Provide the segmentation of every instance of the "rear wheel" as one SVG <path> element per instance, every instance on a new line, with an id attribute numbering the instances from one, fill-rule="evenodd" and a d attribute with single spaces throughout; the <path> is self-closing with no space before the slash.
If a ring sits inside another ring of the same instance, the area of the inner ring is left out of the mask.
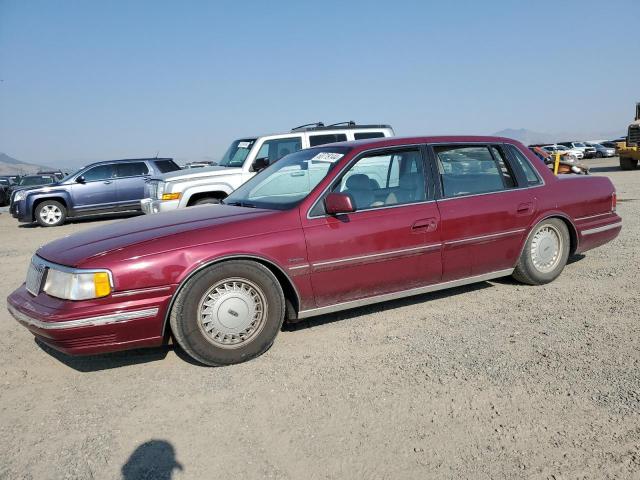
<path id="1" fill-rule="evenodd" d="M 35 217 L 38 224 L 44 227 L 52 227 L 62 225 L 65 221 L 67 213 L 65 206 L 59 202 L 51 200 L 46 200 L 37 205 L 35 212 Z"/>
<path id="2" fill-rule="evenodd" d="M 603 157 L 603 153 L 599 151 L 597 153 L 596 151 L 596 156 L 597 158 L 601 158 Z"/>
<path id="3" fill-rule="evenodd" d="M 636 159 L 631 158 L 627 157 L 620 157 L 619 160 L 621 169 L 624 170 L 632 170 L 636 169 L 638 164 L 638 160 Z"/>
<path id="4" fill-rule="evenodd" d="M 567 262 L 570 246 L 570 239 L 567 227 L 563 221 L 556 218 L 544 220 L 535 226 L 528 238 L 518 263 L 512 276 L 520 282 L 532 285 L 539 285 L 551 282 L 559 276 Z"/>
<path id="5" fill-rule="evenodd" d="M 173 334 L 177 342 L 192 358 L 206 365 L 217 366 L 244 362 L 260 355 L 270 348 L 284 321 L 285 305 L 284 295 L 276 277 L 263 265 L 250 261 L 238 260 L 221 263 L 208 268 L 197 274 L 182 288 L 171 311 L 170 322 Z"/>

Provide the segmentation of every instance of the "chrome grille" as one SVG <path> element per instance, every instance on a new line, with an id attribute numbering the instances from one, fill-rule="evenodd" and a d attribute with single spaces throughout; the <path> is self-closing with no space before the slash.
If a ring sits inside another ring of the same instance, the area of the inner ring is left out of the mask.
<path id="1" fill-rule="evenodd" d="M 26 288 L 28 292 L 35 296 L 39 294 L 41 290 L 44 276 L 46 269 L 45 265 L 37 262 L 35 259 L 32 259 L 27 273 L 26 284 Z"/>
<path id="2" fill-rule="evenodd" d="M 640 145 L 640 125 L 631 125 L 628 130 L 628 137 L 627 142 L 628 146 L 636 146 Z"/>

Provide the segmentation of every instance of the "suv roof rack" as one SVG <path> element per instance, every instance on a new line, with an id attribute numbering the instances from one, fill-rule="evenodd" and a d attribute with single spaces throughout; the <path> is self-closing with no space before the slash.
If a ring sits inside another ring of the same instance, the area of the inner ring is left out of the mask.
<path id="1" fill-rule="evenodd" d="M 317 131 L 330 130 L 338 128 L 343 129 L 373 128 L 391 128 L 391 126 L 387 124 L 367 124 L 359 125 L 353 121 L 349 121 L 347 122 L 341 122 L 332 124 L 325 126 L 323 122 L 312 123 L 293 128 L 291 131 Z"/>

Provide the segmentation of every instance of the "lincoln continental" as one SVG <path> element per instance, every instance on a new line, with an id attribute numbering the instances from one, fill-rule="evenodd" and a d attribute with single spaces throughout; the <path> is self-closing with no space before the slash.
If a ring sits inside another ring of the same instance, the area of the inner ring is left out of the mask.
<path id="1" fill-rule="evenodd" d="M 121 221 L 68 236 L 41 247 L 31 259 L 25 283 L 8 297 L 9 312 L 43 343 L 68 354 L 91 354 L 155 346 L 174 341 L 189 355 L 205 365 L 225 365 L 249 360 L 267 351 L 284 323 L 356 307 L 507 276 L 529 285 L 546 284 L 560 275 L 569 257 L 596 248 L 614 239 L 621 232 L 622 220 L 616 213 L 616 191 L 608 178 L 572 175 L 555 175 L 522 144 L 507 138 L 452 136 L 372 139 L 326 145 L 289 154 L 250 179 L 218 205 L 207 205 Z"/>

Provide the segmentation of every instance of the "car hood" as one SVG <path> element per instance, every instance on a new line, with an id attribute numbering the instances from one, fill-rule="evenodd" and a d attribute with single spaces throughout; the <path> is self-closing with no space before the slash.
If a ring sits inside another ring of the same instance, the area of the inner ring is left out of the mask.
<path id="1" fill-rule="evenodd" d="M 11 186 L 10 189 L 12 193 L 18 191 L 30 191 L 42 189 L 45 191 L 44 189 L 55 187 L 59 186 L 60 184 L 56 182 L 56 183 L 40 185 L 36 186 Z"/>
<path id="2" fill-rule="evenodd" d="M 36 252 L 39 256 L 51 262 L 72 267 L 78 267 L 91 259 L 146 242 L 154 242 L 158 248 L 162 240 L 170 236 L 172 241 L 184 248 L 207 241 L 219 241 L 239 236 L 233 226 L 255 218 L 276 215 L 278 211 L 239 207 L 223 205 L 208 205 L 172 211 L 160 214 L 140 216 L 102 226 L 64 237 L 42 247 Z"/>
<path id="3" fill-rule="evenodd" d="M 180 170 L 153 177 L 156 179 L 173 182 L 194 179 L 202 177 L 206 177 L 228 175 L 236 175 L 242 172 L 242 168 L 215 166 L 211 167 L 201 168 L 186 170 Z"/>

